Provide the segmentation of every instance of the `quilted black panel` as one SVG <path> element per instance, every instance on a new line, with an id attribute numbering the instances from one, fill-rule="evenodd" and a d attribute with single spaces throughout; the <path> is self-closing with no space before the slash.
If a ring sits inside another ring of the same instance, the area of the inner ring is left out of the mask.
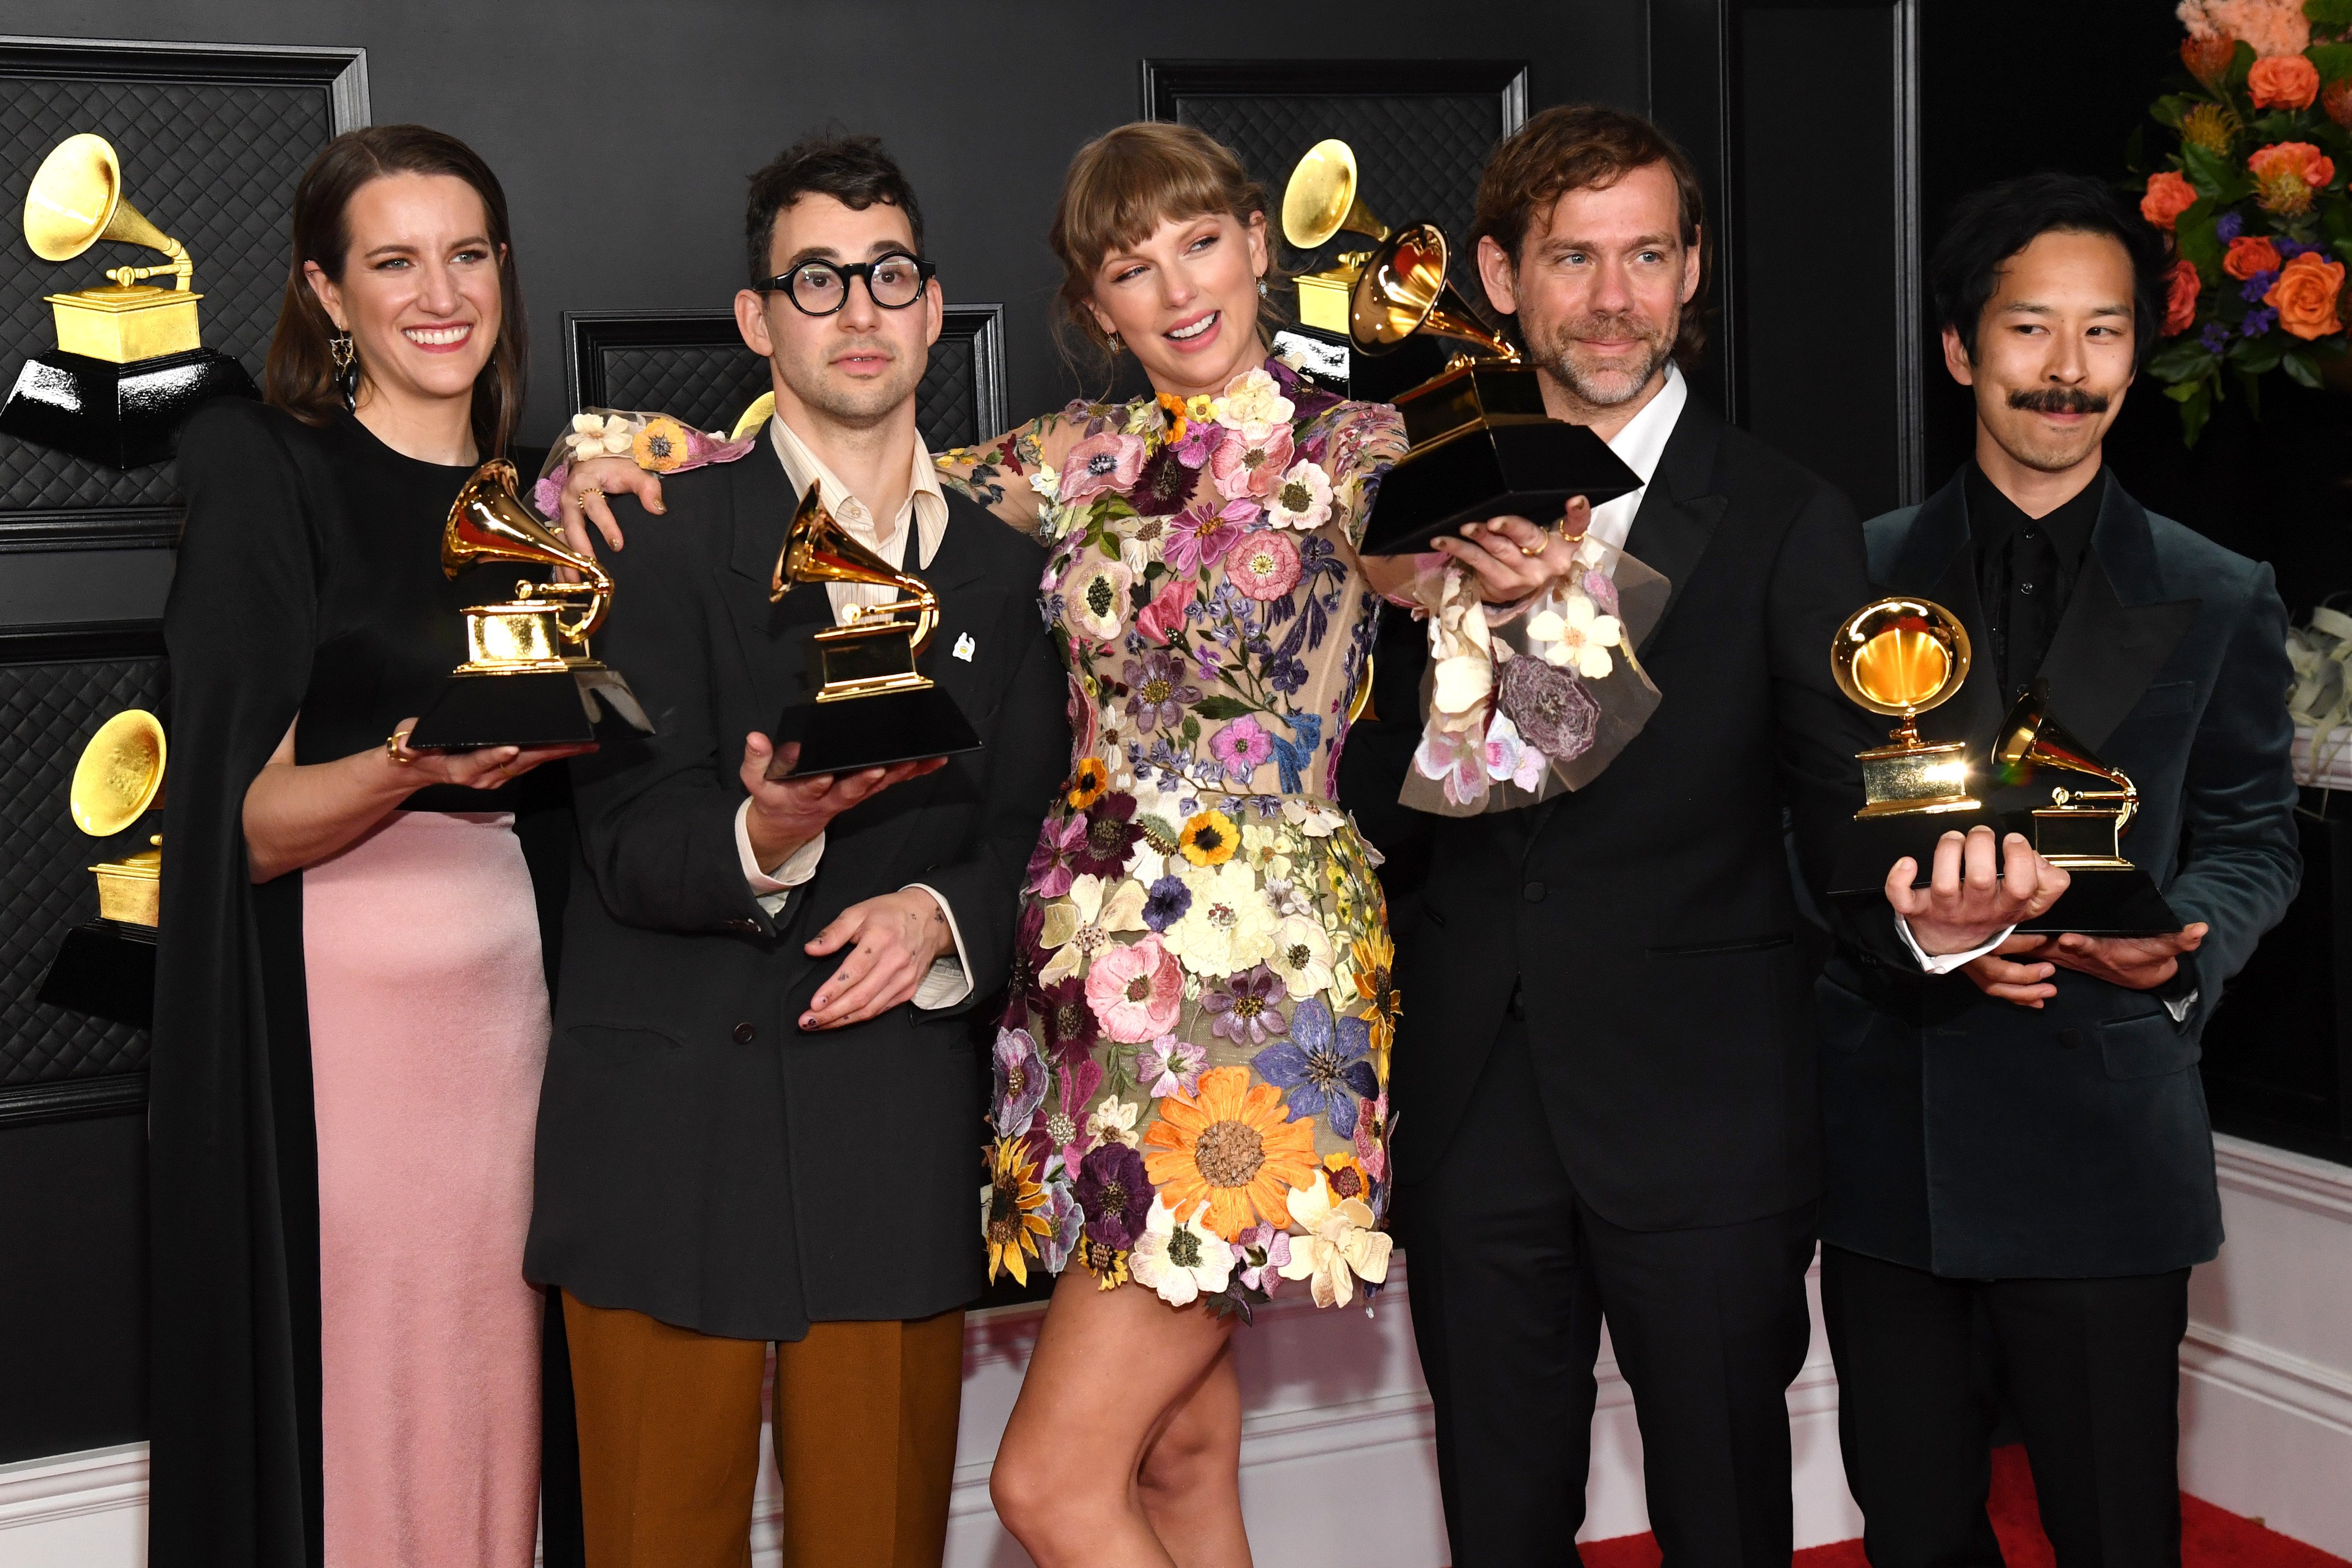
<path id="1" fill-rule="evenodd" d="M 725 433 L 751 403 L 772 386 L 768 364 L 738 342 L 687 343 L 655 346 L 600 346 L 591 349 L 598 365 L 586 367 L 583 381 L 593 388 L 601 377 L 605 406 L 668 413 L 703 429 Z M 919 419 L 924 441 L 934 451 L 968 444 L 998 432 L 977 429 L 980 397 L 976 342 L 971 336 L 944 333 L 933 347 L 918 395 Z"/>
<path id="2" fill-rule="evenodd" d="M 239 360 L 257 381 L 285 282 L 291 200 L 301 169 L 331 135 L 328 90 L 316 83 L 118 81 L 0 74 L 0 211 L 11 221 L 0 239 L 0 339 L 10 350 L 0 368 L 11 385 L 26 353 L 56 345 L 47 293 L 101 284 L 108 266 L 155 264 L 162 257 L 139 247 L 103 242 L 68 262 L 52 265 L 31 256 L 13 224 L 41 159 L 69 133 L 94 131 L 112 142 L 122 163 L 125 197 L 193 255 L 205 343 Z M 173 504 L 176 498 L 171 464 L 121 472 L 0 436 L 0 513 Z"/>
<path id="3" fill-rule="evenodd" d="M 68 812 L 68 784 L 83 746 L 103 721 L 129 706 L 157 710 L 164 694 L 165 668 L 161 658 L 123 658 L 65 663 L 0 664 L 0 731 L 12 739 L 0 752 L 0 866 L 6 867 L 6 899 L 0 902 L 0 1088 L 140 1069 L 147 1060 L 146 1032 L 37 1003 L 33 998 L 64 931 L 97 914 L 95 887 L 88 865 L 142 848 L 161 823 L 156 813 L 113 839 L 92 840 L 73 826 Z"/>
<path id="4" fill-rule="evenodd" d="M 1496 92 L 1442 95 L 1360 96 L 1332 94 L 1184 95 L 1177 99 L 1178 119 L 1224 142 L 1267 188 L 1277 204 L 1291 170 L 1309 147 L 1329 136 L 1348 142 L 1357 157 L 1362 200 L 1391 227 L 1423 220 L 1437 222 L 1459 248 L 1472 219 L 1477 177 L 1504 129 L 1502 101 Z M 1364 247 L 1362 238 L 1344 237 L 1333 248 Z M 1281 250 L 1286 266 L 1302 259 L 1285 244 Z M 1457 281 L 1470 274 L 1457 256 L 1454 274 Z"/>

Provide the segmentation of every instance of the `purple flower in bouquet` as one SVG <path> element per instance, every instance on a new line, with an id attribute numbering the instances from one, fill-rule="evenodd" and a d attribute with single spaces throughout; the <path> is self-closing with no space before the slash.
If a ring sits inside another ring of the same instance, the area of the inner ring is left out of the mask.
<path id="1" fill-rule="evenodd" d="M 2276 282 L 2279 273 L 2273 269 L 2266 269 L 2253 274 L 2242 287 L 2242 298 L 2250 303 L 2259 304 Z"/>
<path id="2" fill-rule="evenodd" d="M 2225 211 L 2215 221 L 2215 229 L 2217 236 L 2225 245 L 2241 235 L 2243 228 L 2243 219 L 2242 215 L 2235 211 Z"/>
<path id="3" fill-rule="evenodd" d="M 1569 761 L 1583 755 L 1596 742 L 1601 707 L 1580 679 L 1537 658 L 1522 657 L 1510 659 L 1503 668 L 1497 686 L 1497 710 L 1511 720 L 1524 740 L 1555 761 Z"/>
<path id="4" fill-rule="evenodd" d="M 2227 324 L 2217 321 L 2210 322 L 2203 328 L 2200 335 L 2200 341 L 2210 353 L 2221 353 L 2226 347 L 2231 335 Z"/>
<path id="5" fill-rule="evenodd" d="M 2250 338 L 2258 337 L 2274 328 L 2277 322 L 2277 312 L 2271 308 L 2262 307 L 2249 311 L 2243 320 L 2241 329 L 2242 335 Z"/>

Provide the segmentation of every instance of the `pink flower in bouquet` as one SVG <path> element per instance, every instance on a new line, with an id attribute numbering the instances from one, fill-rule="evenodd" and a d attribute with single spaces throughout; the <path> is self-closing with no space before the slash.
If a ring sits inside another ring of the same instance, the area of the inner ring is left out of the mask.
<path id="1" fill-rule="evenodd" d="M 2184 331 L 2194 322 L 2200 289 L 2200 281 L 2195 263 L 2182 258 L 2166 272 L 2167 296 L 2166 312 L 2161 330 L 2163 335 L 2170 336 Z"/>
<path id="2" fill-rule="evenodd" d="M 1176 957 L 1166 951 L 1160 934 L 1153 931 L 1130 946 L 1110 948 L 1097 956 L 1086 979 L 1086 996 L 1104 1032 L 1116 1041 L 1131 1044 L 1150 1041 L 1171 1029 L 1178 1019 L 1182 995 L 1182 973 Z"/>
<path id="3" fill-rule="evenodd" d="M 1213 482 L 1220 494 L 1232 500 L 1246 497 L 1262 500 L 1273 494 L 1291 461 L 1295 444 L 1289 425 L 1275 425 L 1263 438 L 1254 440 L 1246 437 L 1227 442 L 1217 449 L 1209 460 Z"/>
<path id="4" fill-rule="evenodd" d="M 2300 53 L 2260 58 L 2251 67 L 2247 85 L 2253 105 L 2259 109 L 2281 108 L 2299 110 L 2312 106 L 2322 86 L 2316 67 Z"/>
<path id="5" fill-rule="evenodd" d="M 1108 489 L 1125 490 L 1136 484 L 1148 451 L 1141 437 L 1117 432 L 1106 432 L 1082 440 L 1069 450 L 1061 473 L 1057 498 L 1066 504 L 1084 500 Z"/>
<path id="6" fill-rule="evenodd" d="M 2198 194 L 2184 176 L 2175 171 L 2167 170 L 2149 176 L 2140 209 L 2143 217 L 2153 226 L 2168 231 L 2174 228 L 2178 217 L 2198 200 Z"/>

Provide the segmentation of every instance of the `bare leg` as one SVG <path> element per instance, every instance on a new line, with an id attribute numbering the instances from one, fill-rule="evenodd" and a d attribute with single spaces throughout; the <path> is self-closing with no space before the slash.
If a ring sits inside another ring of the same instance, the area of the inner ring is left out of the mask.
<path id="1" fill-rule="evenodd" d="M 1160 1541 L 1180 1568 L 1251 1568 L 1252 1560 L 1237 1495 L 1242 1408 L 1240 1385 L 1230 1341 L 1191 1393 L 1174 1410 L 1144 1457 L 1139 1480 L 1143 1506 Z"/>
<path id="2" fill-rule="evenodd" d="M 1052 1300 L 992 1474 L 991 1496 L 1003 1522 L 1042 1568 L 1176 1568 L 1177 1563 L 1247 1562 L 1245 1546 L 1238 1559 L 1174 1557 L 1154 1531 L 1139 1479 L 1147 1451 L 1172 1426 L 1181 1408 L 1202 1386 L 1228 1345 L 1232 1326 L 1198 1305 L 1173 1310 L 1147 1289 L 1131 1285 L 1103 1292 L 1082 1268 L 1066 1272 Z M 1223 1405 L 1234 1429 L 1225 1451 L 1238 1456 L 1238 1393 Z M 1230 1480 L 1225 1494 L 1234 1500 L 1231 1534 L 1240 1540 L 1237 1491 Z"/>

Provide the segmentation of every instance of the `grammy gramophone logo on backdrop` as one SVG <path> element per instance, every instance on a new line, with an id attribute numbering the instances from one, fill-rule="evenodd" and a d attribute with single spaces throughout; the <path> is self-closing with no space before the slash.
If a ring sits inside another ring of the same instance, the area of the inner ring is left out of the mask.
<path id="1" fill-rule="evenodd" d="M 173 454 L 179 424 L 202 402 L 221 395 L 255 395 L 255 387 L 242 365 L 201 342 L 193 260 L 182 242 L 167 235 L 124 198 L 121 163 L 114 147 L 102 136 L 80 132 L 61 142 L 41 164 L 27 191 L 22 227 L 28 246 L 44 262 L 68 262 L 102 240 L 140 245 L 164 254 L 163 265 L 110 268 L 107 284 L 49 295 L 58 344 L 27 359 L 0 412 L 0 432 L 118 469 L 161 462 Z M 159 274 L 172 277 L 169 288 L 143 281 Z"/>

